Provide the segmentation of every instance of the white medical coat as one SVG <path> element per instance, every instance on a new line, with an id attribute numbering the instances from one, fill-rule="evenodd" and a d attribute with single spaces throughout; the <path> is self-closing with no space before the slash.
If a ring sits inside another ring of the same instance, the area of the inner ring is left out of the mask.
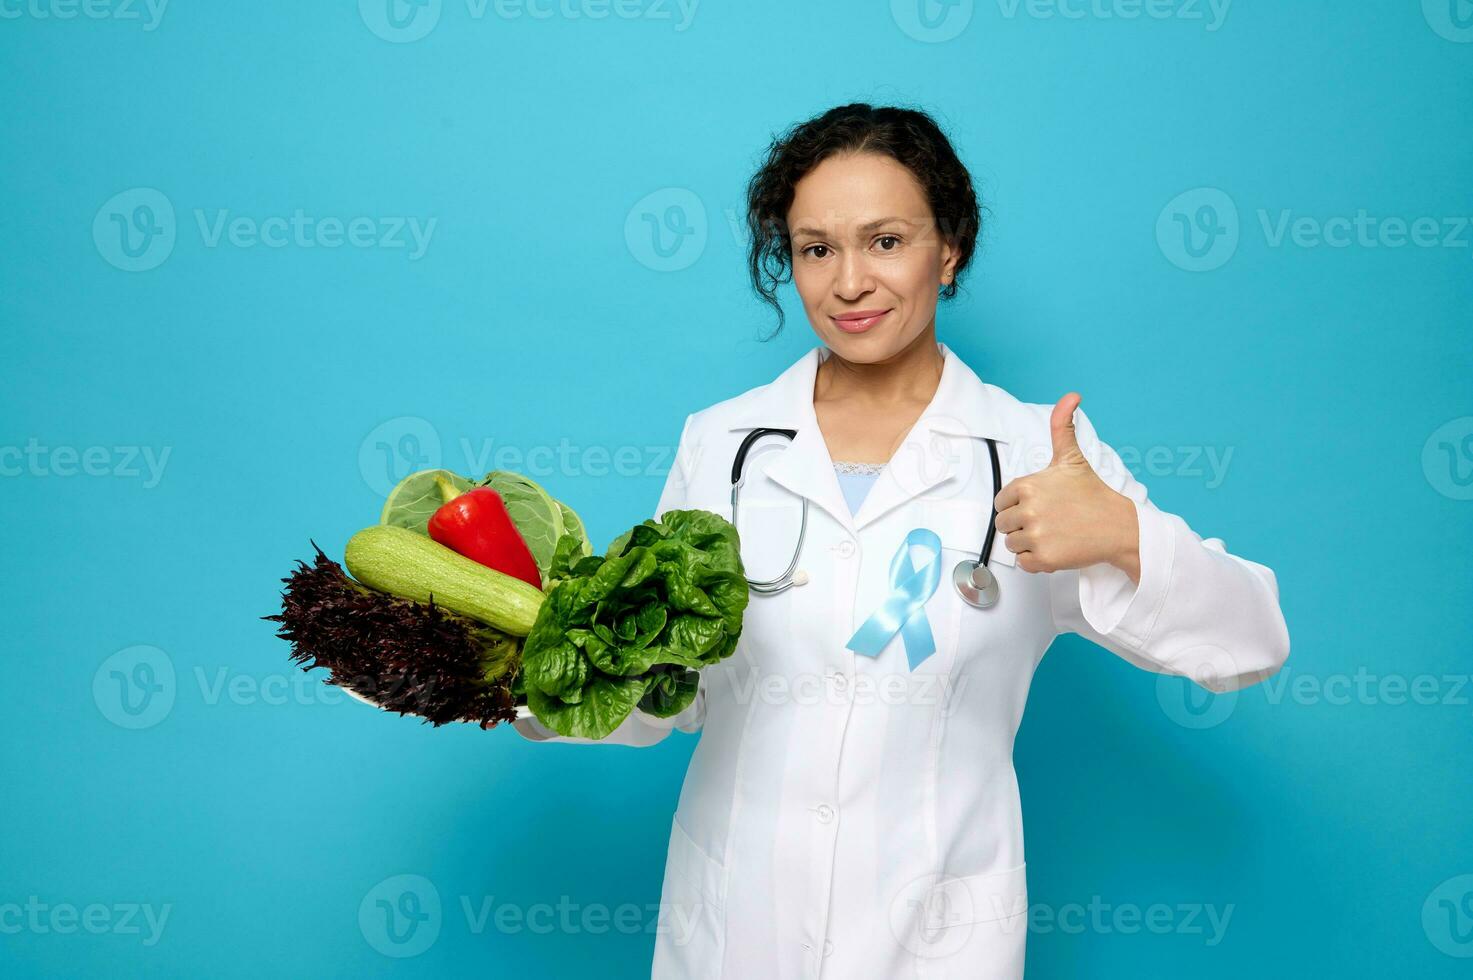
<path id="1" fill-rule="evenodd" d="M 1139 521 L 1140 584 L 1109 564 L 1044 574 L 1025 573 L 999 535 L 989 562 L 1000 583 L 1000 601 L 985 611 L 963 603 L 950 583 L 951 567 L 981 549 L 994 495 L 985 437 L 997 440 L 1004 484 L 1051 462 L 1050 405 L 1024 403 L 982 380 L 943 343 L 944 367 L 936 394 L 852 517 L 845 503 L 812 404 L 816 367 L 830 352 L 816 346 L 775 380 L 688 416 L 657 510 L 701 507 L 730 518 L 730 467 L 739 442 L 754 426 L 797 429 L 794 441 L 770 435 L 752 448 L 737 526 L 749 577 L 770 578 L 785 569 L 797 538 L 801 498 L 811 503 L 801 567 L 809 581 L 775 596 L 752 595 L 735 654 L 702 672 L 697 700 L 674 719 L 657 719 L 637 711 L 603 742 L 647 747 L 677 728 L 700 733 L 671 826 L 652 976 L 657 980 L 856 980 L 862 978 L 1013 980 L 1022 977 L 1028 918 L 1022 819 L 1011 752 L 1032 676 L 1055 635 L 1075 632 L 1147 671 L 1185 676 L 1218 693 L 1272 676 L 1288 656 L 1288 638 L 1271 569 L 1227 553 L 1220 539 L 1201 539 L 1180 517 L 1160 511 L 1080 410 L 1075 416 L 1079 445 L 1105 483 L 1134 501 Z M 846 649 L 846 641 L 889 592 L 889 562 L 909 530 L 930 527 L 941 539 L 942 582 L 924 606 L 937 650 L 910 671 L 899 634 L 874 659 Z M 529 716 L 513 724 L 529 740 L 591 741 L 558 736 Z"/>

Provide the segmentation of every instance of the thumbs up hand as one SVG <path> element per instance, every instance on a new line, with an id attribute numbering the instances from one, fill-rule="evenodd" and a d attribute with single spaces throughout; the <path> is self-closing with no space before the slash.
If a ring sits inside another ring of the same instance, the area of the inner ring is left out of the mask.
<path id="1" fill-rule="evenodd" d="M 1054 407 L 1050 422 L 1053 455 L 1049 466 L 1036 473 L 1014 479 L 1005 485 L 995 500 L 998 532 L 1006 535 L 1005 546 L 1017 556 L 1018 566 L 1031 573 L 1080 568 L 1103 561 L 1123 569 L 1135 583 L 1139 581 L 1138 525 L 1133 501 L 1109 487 L 1095 472 L 1078 444 L 1072 416 L 1082 397 L 1070 391 Z"/>

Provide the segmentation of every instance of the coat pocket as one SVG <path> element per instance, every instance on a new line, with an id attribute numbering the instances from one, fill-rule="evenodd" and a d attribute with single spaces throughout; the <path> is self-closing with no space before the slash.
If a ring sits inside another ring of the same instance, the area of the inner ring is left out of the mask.
<path id="1" fill-rule="evenodd" d="M 980 609 L 965 602 L 957 592 L 953 577 L 956 566 L 963 561 L 977 561 L 982 549 L 991 513 L 989 501 L 943 500 L 925 502 L 919 516 L 922 523 L 936 533 L 940 543 L 939 561 L 940 565 L 937 592 L 927 605 L 938 633 L 938 648 L 943 654 L 932 669 L 939 673 L 958 673 L 978 652 L 996 644 L 1007 632 L 1005 607 L 1016 604 L 1003 597 L 994 607 Z M 1016 556 L 1007 551 L 997 535 L 988 565 L 1005 595 L 1016 587 L 1013 577 L 1021 573 L 1014 568 Z"/>
<path id="2" fill-rule="evenodd" d="M 942 876 L 927 890 L 911 946 L 917 957 L 917 973 L 921 980 L 1022 980 L 1028 922 L 1027 907 L 1026 864 L 1012 869 L 960 877 Z"/>
<path id="3" fill-rule="evenodd" d="M 685 831 L 676 817 L 672 822 L 659 910 L 652 980 L 717 980 L 721 977 L 725 935 L 725 906 L 728 875 L 726 868 L 706 853 Z"/>

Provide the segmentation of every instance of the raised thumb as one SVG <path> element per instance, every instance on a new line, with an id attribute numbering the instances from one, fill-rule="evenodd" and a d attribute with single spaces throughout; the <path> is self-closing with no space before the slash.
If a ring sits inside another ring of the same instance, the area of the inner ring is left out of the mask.
<path id="1" fill-rule="evenodd" d="M 1081 396 L 1076 392 L 1069 392 L 1059 400 L 1052 410 L 1050 423 L 1053 454 L 1051 465 L 1059 463 L 1072 454 L 1082 455 L 1077 439 L 1073 416 L 1075 410 L 1081 402 Z"/>

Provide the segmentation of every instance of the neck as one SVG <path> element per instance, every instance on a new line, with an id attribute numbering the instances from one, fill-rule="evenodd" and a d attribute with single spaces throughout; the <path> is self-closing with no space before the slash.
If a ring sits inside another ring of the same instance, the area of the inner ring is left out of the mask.
<path id="1" fill-rule="evenodd" d="M 847 401 L 880 409 L 916 402 L 927 404 L 932 400 L 939 385 L 945 359 L 936 343 L 934 322 L 911 343 L 886 360 L 870 363 L 858 363 L 844 360 L 831 349 L 818 366 L 814 392 L 815 401 Z"/>

